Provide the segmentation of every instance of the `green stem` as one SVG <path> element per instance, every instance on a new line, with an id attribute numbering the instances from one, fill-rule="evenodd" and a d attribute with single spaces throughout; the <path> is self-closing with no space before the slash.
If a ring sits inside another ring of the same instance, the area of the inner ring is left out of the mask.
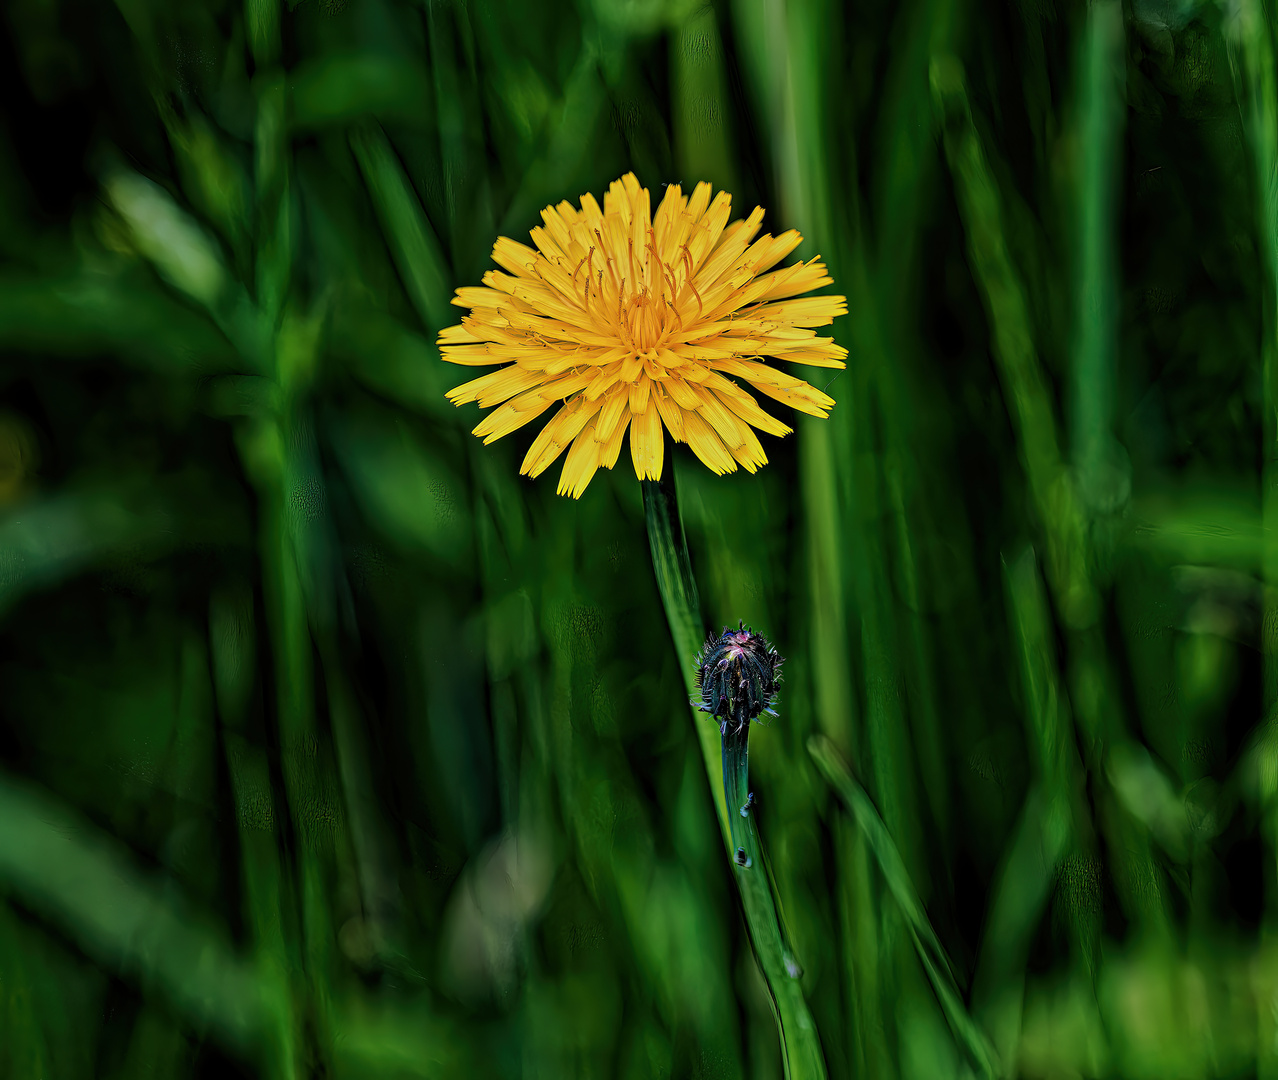
<path id="1" fill-rule="evenodd" d="M 694 723 L 712 793 L 717 783 L 716 773 L 721 767 L 725 801 L 719 807 L 721 832 L 730 853 L 753 950 L 770 993 L 787 1078 L 825 1078 L 826 1070 L 818 1034 L 802 991 L 800 969 L 786 943 L 779 914 L 780 909 L 752 808 L 742 815 L 748 796 L 748 728 L 719 737 L 713 722 L 693 712 Z M 673 477 L 668 468 L 664 479 L 642 481 L 645 513 L 655 575 L 689 695 L 696 690 L 690 661 L 701 645 L 702 629 L 698 593 L 692 571 Z"/>
<path id="2" fill-rule="evenodd" d="M 757 847 L 757 830 L 753 828 L 748 783 L 748 738 L 749 726 L 736 730 L 730 730 L 721 737 L 722 770 L 726 812 L 729 824 L 729 839 L 734 860 L 738 866 L 758 866 L 760 862 Z"/>

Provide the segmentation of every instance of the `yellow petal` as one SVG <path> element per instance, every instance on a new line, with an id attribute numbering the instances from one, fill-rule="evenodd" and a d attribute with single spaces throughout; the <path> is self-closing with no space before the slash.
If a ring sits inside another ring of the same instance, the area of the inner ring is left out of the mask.
<path id="1" fill-rule="evenodd" d="M 782 387 L 799 385 L 801 381 L 785 372 L 760 362 L 741 358 L 725 359 L 707 361 L 705 366 L 709 369 L 734 375 L 746 380 L 758 388 L 767 385 Z"/>
<path id="2" fill-rule="evenodd" d="M 737 470 L 737 463 L 717 435 L 699 414 L 685 411 L 683 421 L 688 444 L 696 455 L 716 474 L 720 475 Z"/>
<path id="3" fill-rule="evenodd" d="M 684 412 L 674 401 L 665 394 L 660 383 L 653 386 L 651 401 L 655 403 L 660 417 L 676 442 L 686 442 L 683 422 Z"/>
<path id="4" fill-rule="evenodd" d="M 687 200 L 683 197 L 680 185 L 671 183 L 666 189 L 665 194 L 654 217 L 653 226 L 655 232 L 658 250 L 661 260 L 668 264 L 672 262 L 679 232 L 678 223 L 682 217 Z"/>
<path id="5" fill-rule="evenodd" d="M 734 457 L 746 470 L 753 474 L 759 466 L 766 464 L 768 460 L 762 446 L 752 430 L 748 427 L 744 427 L 745 442 L 740 446 L 731 450 Z"/>
<path id="6" fill-rule="evenodd" d="M 703 391 L 698 395 L 701 400 L 697 413 L 707 421 L 720 437 L 729 451 L 734 451 L 745 444 L 748 427 L 736 414 L 729 409 L 713 393 Z"/>
<path id="7" fill-rule="evenodd" d="M 447 391 L 446 397 L 456 405 L 478 400 L 482 408 L 489 408 L 506 400 L 545 381 L 542 372 L 528 370 L 517 365 L 511 365 L 478 378 Z"/>
<path id="8" fill-rule="evenodd" d="M 800 262 L 751 282 L 749 290 L 751 304 L 756 300 L 780 300 L 835 284 L 835 280 L 826 269 L 826 263 L 814 258 L 812 262 Z"/>
<path id="9" fill-rule="evenodd" d="M 441 350 L 441 359 L 451 363 L 466 366 L 482 366 L 507 362 L 505 358 L 499 355 L 494 355 L 486 343 L 485 344 L 463 345 L 444 346 Z"/>
<path id="10" fill-rule="evenodd" d="M 536 407 L 538 414 L 556 401 L 563 401 L 583 388 L 590 378 L 589 373 L 571 373 L 562 377 L 549 379 L 533 389 L 513 399 L 509 404 L 521 410 L 525 410 Z M 477 428 L 475 433 L 480 434 Z"/>
<path id="11" fill-rule="evenodd" d="M 594 437 L 594 426 L 592 420 L 575 439 L 566 457 L 557 488 L 557 493 L 561 495 L 569 495 L 575 499 L 580 497 L 600 465 L 601 447 Z"/>
<path id="12" fill-rule="evenodd" d="M 763 334 L 764 353 L 779 359 L 788 359 L 792 353 L 805 352 L 811 350 L 823 351 L 834 344 L 834 338 L 816 336 L 815 331 L 807 328 L 774 326 Z"/>
<path id="13" fill-rule="evenodd" d="M 437 339 L 437 345 L 444 345 L 469 344 L 478 342 L 482 340 L 474 335 L 467 327 L 459 324 L 442 329 L 439 333 Z"/>
<path id="14" fill-rule="evenodd" d="M 603 468 L 612 469 L 616 464 L 627 427 L 631 421 L 631 416 L 629 412 L 624 412 L 619 423 L 615 425 L 611 435 L 606 440 L 601 442 L 600 463 Z M 600 432 L 597 426 L 595 439 L 600 442 Z"/>
<path id="15" fill-rule="evenodd" d="M 606 266 L 608 258 L 612 256 L 614 271 L 620 275 L 626 273 L 620 261 L 624 255 L 630 227 L 628 218 L 619 211 L 612 211 L 607 216 L 591 225 L 589 232 L 589 243 L 596 246 L 599 266 Z M 624 204 L 628 213 L 628 204 Z"/>
<path id="16" fill-rule="evenodd" d="M 473 429 L 472 434 L 483 438 L 485 445 L 490 444 L 528 423 L 546 411 L 556 401 L 553 397 L 548 399 L 535 391 L 518 396 L 508 401 L 487 415 L 482 422 Z"/>
<path id="17" fill-rule="evenodd" d="M 721 190 L 714 198 L 705 212 L 692 228 L 689 244 L 694 277 L 706 258 L 720 240 L 731 212 L 731 195 Z"/>
<path id="18" fill-rule="evenodd" d="M 618 179 L 610 184 L 609 188 L 604 197 L 604 212 L 605 218 L 616 215 L 620 218 L 624 226 L 629 230 L 631 215 L 631 205 L 622 179 Z"/>
<path id="19" fill-rule="evenodd" d="M 678 406 L 686 410 L 695 410 L 700 403 L 700 396 L 679 378 L 668 378 L 663 384 L 666 391 Z"/>
<path id="20" fill-rule="evenodd" d="M 624 175 L 621 181 L 632 210 L 631 214 L 632 228 L 636 222 L 640 227 L 641 234 L 646 238 L 647 230 L 651 226 L 650 199 L 648 190 L 640 185 L 634 173 L 630 172 Z"/>
<path id="21" fill-rule="evenodd" d="M 790 362 L 807 364 L 811 366 L 842 369 L 846 367 L 845 359 L 848 354 L 848 349 L 833 343 L 823 345 L 818 348 L 806 348 L 786 351 L 779 358 Z"/>
<path id="22" fill-rule="evenodd" d="M 787 230 L 775 237 L 768 234 L 754 242 L 744 253 L 739 263 L 743 271 L 748 271 L 752 277 L 767 271 L 778 262 L 792 253 L 802 242 L 802 235 L 796 230 Z"/>
<path id="23" fill-rule="evenodd" d="M 628 405 L 628 395 L 624 387 L 619 387 L 608 394 L 600 411 L 596 424 L 596 436 L 602 442 L 607 442 L 617 427 Z"/>
<path id="24" fill-rule="evenodd" d="M 577 220 L 577 210 L 565 201 L 556 206 L 548 206 L 541 211 L 541 216 L 547 232 L 560 250 L 566 253 L 571 245 L 570 226 Z"/>
<path id="25" fill-rule="evenodd" d="M 748 337 L 759 339 L 751 342 L 772 350 L 784 350 L 796 348 L 805 348 L 821 342 L 831 340 L 817 337 L 815 330 L 809 328 L 784 325 L 776 322 L 766 323 L 758 319 L 748 321 L 743 319 L 737 326 L 733 335 L 729 335 L 728 340 L 744 340 Z"/>
<path id="26" fill-rule="evenodd" d="M 779 387 L 759 384 L 757 388 L 762 392 L 802 412 L 822 418 L 828 418 L 828 411 L 835 403 L 831 398 L 805 383 L 800 383 L 798 387 Z"/>
<path id="27" fill-rule="evenodd" d="M 655 407 L 655 399 L 645 411 L 635 413 L 631 423 L 630 436 L 631 453 L 637 477 L 641 479 L 660 479 L 663 467 L 664 441 L 661 416 Z"/>
<path id="28" fill-rule="evenodd" d="M 534 278 L 535 275 L 531 268 L 539 256 L 536 250 L 507 237 L 499 237 L 493 246 L 492 260 L 519 278 Z"/>
<path id="29" fill-rule="evenodd" d="M 744 378 L 760 391 L 801 411 L 824 418 L 828 415 L 828 409 L 834 406 L 834 399 L 809 384 L 761 363 L 745 360 L 708 361 L 707 366 L 715 370 L 727 372 Z"/>
<path id="30" fill-rule="evenodd" d="M 757 207 L 747 219 L 735 222 L 725 230 L 718 244 L 696 276 L 697 287 L 704 293 L 723 275 L 734 267 L 759 229 L 764 215 L 762 207 Z"/>
<path id="31" fill-rule="evenodd" d="M 586 398 L 591 401 L 601 398 L 612 386 L 618 382 L 621 366 L 620 362 L 614 362 L 598 370 L 585 392 Z"/>
<path id="32" fill-rule="evenodd" d="M 599 402 L 587 402 L 579 395 L 563 407 L 547 424 L 538 435 L 528 450 L 520 469 L 521 474 L 536 477 L 554 462 L 562 452 L 577 436 L 598 411 Z"/>
<path id="33" fill-rule="evenodd" d="M 741 349 L 740 342 L 732 341 L 711 345 L 706 345 L 703 341 L 695 344 L 677 343 L 677 352 L 687 360 L 719 360 L 735 358 L 741 355 Z"/>
<path id="34" fill-rule="evenodd" d="M 538 265 L 543 292 L 539 293 L 565 306 L 573 312 L 573 320 L 594 321 L 594 316 L 586 304 L 584 288 L 589 265 L 581 262 L 586 256 L 585 250 L 579 253 L 575 244 L 566 254 L 566 260 L 563 264 L 542 263 Z M 595 308 L 598 297 L 596 287 L 592 285 L 590 306 Z M 531 282 L 521 282 L 527 292 L 534 287 Z"/>
<path id="35" fill-rule="evenodd" d="M 641 377 L 629 385 L 628 402 L 631 412 L 637 415 L 646 410 L 650 392 L 651 382 L 645 377 Z"/>
<path id="36" fill-rule="evenodd" d="M 686 216 L 694 223 L 701 218 L 709 204 L 712 186 L 709 182 L 701 181 L 696 185 L 692 194 L 689 199 L 685 209 Z"/>
<path id="37" fill-rule="evenodd" d="M 786 300 L 747 309 L 741 313 L 749 317 L 784 323 L 796 327 L 814 327 L 828 325 L 837 317 L 847 314 L 846 296 L 829 295 Z"/>
<path id="38" fill-rule="evenodd" d="M 481 280 L 489 287 L 508 294 L 512 293 L 515 287 L 522 279 L 494 270 L 487 270 Z"/>
<path id="39" fill-rule="evenodd" d="M 737 388 L 736 393 L 724 393 L 715 388 L 714 392 L 727 408 L 747 423 L 770 434 L 782 437 L 792 433 L 792 429 L 765 412 L 751 395 Z"/>
<path id="40" fill-rule="evenodd" d="M 543 285 L 535 286 L 529 283 L 521 283 L 513 295 L 540 313 L 554 318 L 565 324 L 572 325 L 591 321 L 584 309 L 579 303 L 575 305 L 567 298 L 557 291 Z"/>
<path id="41" fill-rule="evenodd" d="M 560 321 L 538 317 L 513 310 L 503 309 L 507 322 L 512 329 L 530 331 L 544 339 L 562 341 L 594 347 L 608 347 L 616 344 L 615 337 L 590 330 L 583 327 Z"/>
<path id="42" fill-rule="evenodd" d="M 783 269 L 759 276 L 742 286 L 735 297 L 743 307 L 761 300 L 770 300 L 799 294 L 824 285 L 832 284 L 832 279 L 828 277 L 822 265 L 817 273 L 810 272 L 807 264 L 800 262 Z"/>
<path id="43" fill-rule="evenodd" d="M 468 286 L 457 289 L 454 298 L 450 301 L 453 305 L 467 308 L 484 307 L 496 307 L 505 301 L 508 297 L 505 293 L 482 286 Z"/>
<path id="44" fill-rule="evenodd" d="M 538 250 L 549 263 L 568 262 L 567 252 L 556 241 L 552 235 L 547 229 L 540 227 L 534 227 L 530 232 L 530 236 Z"/>

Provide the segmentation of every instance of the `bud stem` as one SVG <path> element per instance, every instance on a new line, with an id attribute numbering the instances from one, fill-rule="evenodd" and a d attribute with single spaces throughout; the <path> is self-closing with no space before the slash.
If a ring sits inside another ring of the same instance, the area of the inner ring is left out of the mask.
<path id="1" fill-rule="evenodd" d="M 749 869 L 759 866 L 758 835 L 753 820 L 753 809 L 748 802 L 748 726 L 738 729 L 730 725 L 721 738 L 723 781 L 732 855 L 736 866 Z"/>
<path id="2" fill-rule="evenodd" d="M 748 726 L 727 725 L 716 754 L 716 722 L 693 711 L 694 723 L 712 792 L 717 784 L 716 769 L 721 764 L 725 800 L 719 807 L 721 831 L 731 859 L 755 956 L 770 991 L 787 1079 L 827 1077 L 818 1035 L 799 982 L 801 971 L 787 947 L 778 916 L 780 906 L 758 832 L 748 787 Z M 696 655 L 704 637 L 698 593 L 689 558 L 672 469 L 669 463 L 661 480 L 642 480 L 645 515 L 656 579 L 689 695 L 696 690 L 690 658 Z M 744 852 L 744 866 L 737 852 Z"/>

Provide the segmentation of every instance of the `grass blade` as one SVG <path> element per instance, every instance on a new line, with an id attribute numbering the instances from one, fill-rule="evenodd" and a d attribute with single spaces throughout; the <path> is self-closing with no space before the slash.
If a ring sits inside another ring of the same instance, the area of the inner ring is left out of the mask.
<path id="1" fill-rule="evenodd" d="M 808 749 L 824 777 L 840 796 L 864 835 L 892 894 L 904 915 L 921 962 L 955 1038 L 982 1076 L 992 1077 L 998 1074 L 997 1056 L 987 1037 L 967 1013 L 953 966 L 932 927 L 896 845 L 869 797 L 852 776 L 828 739 L 815 735 L 809 740 Z"/>

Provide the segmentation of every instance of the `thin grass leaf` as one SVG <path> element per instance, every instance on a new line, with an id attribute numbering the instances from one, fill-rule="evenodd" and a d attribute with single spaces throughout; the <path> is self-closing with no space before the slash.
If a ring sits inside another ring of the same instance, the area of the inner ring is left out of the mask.
<path id="1" fill-rule="evenodd" d="M 954 58 L 941 56 L 931 64 L 931 81 L 939 120 L 943 125 L 944 145 L 966 231 L 968 250 L 986 309 L 1005 398 L 1016 424 L 1019 451 L 1039 517 L 1047 534 L 1047 570 L 1069 619 L 1083 623 L 1093 616 L 1097 601 L 1087 568 L 1082 510 L 1072 478 L 1065 472 L 1053 406 L 1035 348 L 1035 335 L 1022 279 L 1010 257 L 1005 236 L 1002 197 L 989 165 L 968 104 L 962 66 Z"/>
<path id="2" fill-rule="evenodd" d="M 707 6 L 684 21 L 671 37 L 672 80 L 675 100 L 673 121 L 676 159 L 685 190 L 690 190 L 695 183 L 708 180 L 717 190 L 740 191 L 734 166 L 728 125 L 731 105 L 724 68 L 724 50 L 715 9 Z"/>
<path id="3" fill-rule="evenodd" d="M 384 236 L 404 285 L 405 291 L 418 316 L 429 330 L 436 331 L 455 321 L 449 302 L 451 274 L 436 236 L 389 141 L 378 125 L 368 121 L 351 131 L 350 142 L 382 226 Z"/>
<path id="4" fill-rule="evenodd" d="M 1117 349 L 1117 312 L 1114 302 L 1119 286 L 1116 257 L 1117 204 L 1125 110 L 1126 40 L 1121 4 L 1105 0 L 1089 8 L 1087 38 L 1082 54 L 1078 225 L 1080 234 L 1074 289 L 1076 304 L 1076 338 L 1072 369 L 1072 450 L 1079 473 L 1080 493 L 1085 503 L 1095 511 L 1110 507 L 1119 494 L 1114 490 L 1120 466 L 1115 455 L 1113 426 Z"/>
<path id="5" fill-rule="evenodd" d="M 999 1074 L 998 1058 L 987 1037 L 968 1015 L 954 968 L 930 923 L 896 845 L 869 797 L 852 776 L 828 739 L 818 735 L 809 740 L 808 749 L 825 778 L 840 796 L 863 833 L 878 862 L 888 887 L 906 919 L 920 960 L 956 1040 L 982 1075 L 992 1077 Z"/>
<path id="6" fill-rule="evenodd" d="M 220 372 L 245 370 L 246 362 L 204 316 L 158 290 L 132 287 L 89 276 L 75 275 L 67 277 L 0 280 L 0 340 L 6 347 L 82 361 L 85 354 L 107 353 L 133 368 L 184 378 L 196 372 Z"/>
<path id="7" fill-rule="evenodd" d="M 17 898 L 55 918 L 60 928 L 97 961 L 166 1000 L 197 1028 L 207 1026 L 247 1053 L 256 1050 L 267 1037 L 280 1004 L 278 987 L 236 956 L 206 918 L 175 902 L 162 883 L 148 880 L 121 845 L 42 792 L 7 775 L 0 779 L 0 877 Z"/>
<path id="8" fill-rule="evenodd" d="M 421 116 L 431 104 L 432 92 L 421 65 L 406 58 L 393 59 L 372 52 L 352 55 L 329 55 L 301 64 L 291 72 L 289 85 L 290 123 L 294 130 L 305 131 L 332 126 L 344 126 L 372 115 L 401 123 L 421 123 Z"/>

